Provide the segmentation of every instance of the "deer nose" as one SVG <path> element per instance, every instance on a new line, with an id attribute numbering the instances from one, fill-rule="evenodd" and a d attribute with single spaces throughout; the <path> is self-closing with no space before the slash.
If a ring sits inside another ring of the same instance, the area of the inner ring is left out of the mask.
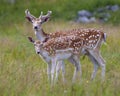
<path id="1" fill-rule="evenodd" d="M 37 25 L 36 27 L 35 25 L 34 29 L 38 29 Z"/>
<path id="2" fill-rule="evenodd" d="M 37 54 L 40 54 L 40 52 L 37 52 Z"/>

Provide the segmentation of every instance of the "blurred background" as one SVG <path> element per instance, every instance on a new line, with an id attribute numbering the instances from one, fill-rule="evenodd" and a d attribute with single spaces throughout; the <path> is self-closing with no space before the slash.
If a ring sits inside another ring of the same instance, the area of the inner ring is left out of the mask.
<path id="1" fill-rule="evenodd" d="M 120 0 L 0 0 L 0 24 L 7 24 L 15 22 L 24 22 L 25 18 L 25 12 L 24 14 L 25 9 L 29 9 L 33 15 L 34 14 L 35 16 L 39 16 L 41 11 L 43 11 L 46 15 L 46 13 L 48 10 L 52 10 L 53 11 L 52 18 L 54 20 L 58 19 L 67 20 L 72 20 L 78 22 L 88 23 L 89 22 L 95 22 L 97 21 L 110 23 L 115 24 L 119 24 L 120 22 Z"/>

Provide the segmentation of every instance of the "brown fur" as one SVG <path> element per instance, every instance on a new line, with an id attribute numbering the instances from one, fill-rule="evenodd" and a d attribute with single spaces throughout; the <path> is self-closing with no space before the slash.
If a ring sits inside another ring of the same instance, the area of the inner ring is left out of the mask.
<path id="1" fill-rule="evenodd" d="M 47 34 L 47 38 L 53 38 L 65 36 L 71 36 L 69 35 L 73 36 L 71 35 L 76 36 L 84 40 L 84 44 L 86 47 L 87 48 L 94 48 L 98 42 L 99 40 L 100 38 L 100 40 L 104 39 L 104 33 L 102 31 L 94 29 L 73 29 L 73 30 L 62 32 L 58 32 Z"/>
<path id="2" fill-rule="evenodd" d="M 82 39 L 77 36 L 62 36 L 64 37 L 53 38 L 48 40 L 48 41 L 43 43 L 38 40 L 37 42 L 36 40 L 36 44 L 40 44 L 39 43 L 43 44 L 42 47 L 44 49 L 50 53 L 51 54 L 55 54 L 55 51 L 58 50 L 63 50 L 68 48 L 72 48 L 73 49 L 73 53 L 75 54 L 79 54 L 81 49 L 83 45 L 84 44 L 83 39 Z"/>

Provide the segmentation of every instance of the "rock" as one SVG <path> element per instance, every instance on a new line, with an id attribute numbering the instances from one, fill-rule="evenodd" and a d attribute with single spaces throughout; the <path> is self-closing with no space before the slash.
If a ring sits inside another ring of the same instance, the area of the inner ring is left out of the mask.
<path id="1" fill-rule="evenodd" d="M 92 16 L 94 15 L 90 12 L 86 10 L 80 10 L 82 11 L 78 11 L 78 17 L 77 22 L 86 23 L 95 22 L 96 20 L 94 19 L 96 18 Z"/>
<path id="2" fill-rule="evenodd" d="M 98 10 L 94 11 L 98 13 L 105 12 L 105 8 L 103 7 L 99 8 L 96 9 Z"/>
<path id="3" fill-rule="evenodd" d="M 87 10 L 84 10 L 78 11 L 77 18 L 76 22 L 87 23 L 94 22 L 98 21 L 97 20 L 101 22 L 105 22 L 108 21 L 111 16 L 110 12 L 111 13 L 110 11 L 114 12 L 120 10 L 120 9 L 119 5 L 115 4 L 117 5 L 111 5 L 113 6 L 109 5 L 108 5 L 105 7 L 101 7 L 96 9 L 95 11 L 91 12 Z"/>
<path id="4" fill-rule="evenodd" d="M 114 11 L 114 12 L 119 10 L 119 6 L 117 5 L 115 5 L 111 7 L 111 10 Z"/>
<path id="5" fill-rule="evenodd" d="M 111 6 L 109 5 L 105 7 L 107 8 L 105 9 L 110 10 L 114 12 L 119 10 L 120 9 L 119 5 L 115 5 Z"/>
<path id="6" fill-rule="evenodd" d="M 83 17 L 79 17 L 77 20 L 77 22 L 86 23 L 96 22 L 96 21 L 95 17 L 93 17 L 89 18 L 85 16 Z"/>
<path id="7" fill-rule="evenodd" d="M 80 10 L 82 11 L 78 11 L 78 16 L 82 17 L 86 16 L 87 17 L 91 17 L 92 15 L 92 13 L 86 10 Z"/>

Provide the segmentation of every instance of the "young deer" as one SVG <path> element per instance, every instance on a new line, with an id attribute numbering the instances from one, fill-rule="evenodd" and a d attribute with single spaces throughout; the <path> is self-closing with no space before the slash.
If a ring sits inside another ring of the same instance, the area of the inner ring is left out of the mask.
<path id="1" fill-rule="evenodd" d="M 106 34 L 99 30 L 93 29 L 76 29 L 70 30 L 66 32 L 65 31 L 61 32 L 57 32 L 48 34 L 43 31 L 42 26 L 43 23 L 48 21 L 52 12 L 50 11 L 45 15 L 43 15 L 42 11 L 41 14 L 38 19 L 35 16 L 31 15 L 31 14 L 28 10 L 28 9 L 25 11 L 26 17 L 32 24 L 33 26 L 34 31 L 35 29 L 35 34 L 38 39 L 44 42 L 45 42 L 50 38 L 55 38 L 59 37 L 72 35 L 77 36 L 78 36 L 84 40 L 84 47 L 85 45 L 83 53 L 87 53 L 86 55 L 88 56 L 94 65 L 94 70 L 92 74 L 91 79 L 94 79 L 96 75 L 97 70 L 99 66 L 102 68 L 102 72 L 101 73 L 102 79 L 104 79 L 105 73 L 105 62 L 100 53 L 100 51 L 101 43 L 106 40 Z"/>
<path id="2" fill-rule="evenodd" d="M 45 58 L 51 58 L 48 60 L 50 63 L 50 60 L 52 64 L 51 71 L 51 83 L 53 86 L 54 80 L 54 75 L 56 64 L 59 66 L 60 65 L 56 63 L 60 60 L 68 59 L 72 57 L 73 61 L 74 61 L 75 69 L 73 77 L 73 83 L 76 77 L 78 72 L 80 72 L 80 76 L 81 74 L 80 62 L 79 59 L 80 53 L 82 49 L 84 43 L 83 40 L 76 36 L 64 36 L 62 37 L 54 38 L 50 39 L 46 42 L 42 42 L 39 40 L 34 41 L 31 37 L 28 37 L 29 41 L 33 43 L 35 47 L 36 53 L 42 55 L 44 59 Z M 57 79 L 57 75 L 55 79 L 56 82 Z M 58 73 L 56 71 L 56 76 Z"/>

